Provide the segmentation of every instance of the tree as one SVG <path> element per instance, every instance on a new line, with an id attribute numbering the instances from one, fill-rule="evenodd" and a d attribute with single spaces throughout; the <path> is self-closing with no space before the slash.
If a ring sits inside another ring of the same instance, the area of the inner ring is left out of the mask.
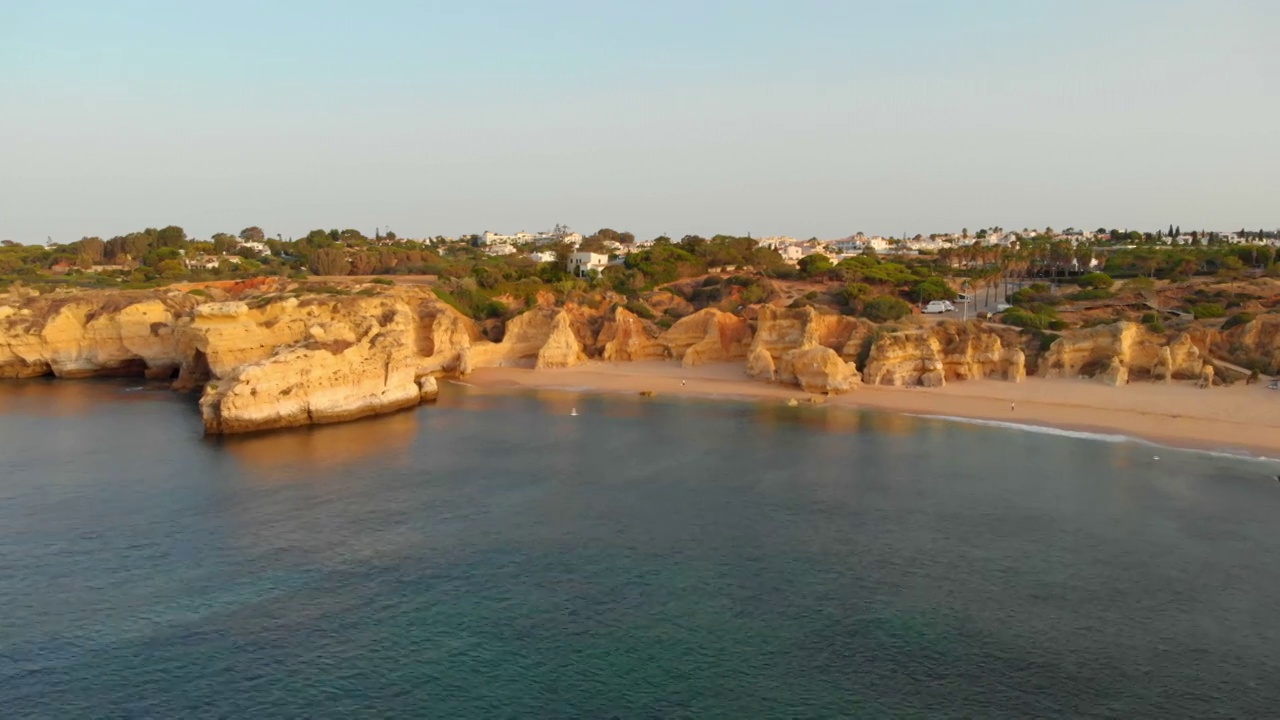
<path id="1" fill-rule="evenodd" d="M 262 242 L 265 238 L 265 234 L 261 228 L 257 226 L 250 226 L 240 231 L 239 236 L 240 239 L 246 242 Z"/>
<path id="2" fill-rule="evenodd" d="M 185 249 L 187 242 L 187 236 L 184 230 L 180 226 L 170 225 L 156 232 L 155 239 L 155 245 L 158 247 L 180 249 Z"/>
<path id="3" fill-rule="evenodd" d="M 1114 284 L 1114 280 L 1110 276 L 1105 273 L 1099 272 L 1091 272 L 1082 276 L 1077 279 L 1077 284 L 1083 288 L 1102 289 L 1108 289 Z"/>
<path id="4" fill-rule="evenodd" d="M 911 291 L 913 297 L 920 303 L 925 303 L 936 300 L 950 300 L 956 297 L 955 291 L 950 288 L 941 277 L 931 277 L 916 284 Z"/>
<path id="5" fill-rule="evenodd" d="M 312 273 L 320 275 L 342 276 L 348 274 L 350 268 L 350 264 L 344 251 L 339 248 L 324 248 L 316 251 L 311 255 L 309 266 Z"/>
<path id="6" fill-rule="evenodd" d="M 105 244 L 99 237 L 85 237 L 76 243 L 80 256 L 87 260 L 90 265 L 97 264 L 101 262 L 104 257 L 105 249 Z"/>
<path id="7" fill-rule="evenodd" d="M 866 302 L 863 308 L 863 316 L 874 322 L 887 322 L 896 320 L 911 314 L 911 306 L 900 298 L 884 295 L 873 298 Z"/>
<path id="8" fill-rule="evenodd" d="M 798 262 L 798 268 L 806 277 L 813 277 L 825 273 L 835 266 L 826 255 L 819 253 L 815 253 L 802 257 Z"/>
<path id="9" fill-rule="evenodd" d="M 217 233 L 212 236 L 213 249 L 216 254 L 227 254 L 233 252 L 236 248 L 238 244 L 235 237 L 226 233 Z M 244 231 L 241 234 L 243 237 Z"/>

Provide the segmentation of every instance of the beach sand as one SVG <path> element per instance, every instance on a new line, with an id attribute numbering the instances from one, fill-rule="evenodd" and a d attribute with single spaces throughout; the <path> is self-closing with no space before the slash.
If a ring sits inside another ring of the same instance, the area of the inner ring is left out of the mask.
<path id="1" fill-rule="evenodd" d="M 1093 381 L 1031 378 L 1020 384 L 991 380 L 955 382 L 941 388 L 902 388 L 865 386 L 848 394 L 823 398 L 827 404 L 917 414 L 998 421 L 1131 436 L 1164 444 L 1205 449 L 1238 451 L 1280 458 L 1280 392 L 1268 390 L 1262 385 L 1198 388 L 1191 382 L 1160 383 L 1140 382 L 1113 388 Z M 688 397 L 805 402 L 811 396 L 797 387 L 748 379 L 740 362 L 718 363 L 683 369 L 678 362 L 655 361 L 610 363 L 594 361 L 573 368 L 550 370 L 487 368 L 475 371 L 466 381 L 482 388 L 517 387 L 634 394 L 649 390 L 659 397 Z"/>

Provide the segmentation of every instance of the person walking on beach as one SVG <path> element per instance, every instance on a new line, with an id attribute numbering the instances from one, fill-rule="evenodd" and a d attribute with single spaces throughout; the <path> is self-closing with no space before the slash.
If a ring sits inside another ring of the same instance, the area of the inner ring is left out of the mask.
<path id="1" fill-rule="evenodd" d="M 1015 411 L 1016 405 L 1016 403 L 1012 402 L 1011 403 L 1011 407 L 1010 405 L 1011 412 Z"/>

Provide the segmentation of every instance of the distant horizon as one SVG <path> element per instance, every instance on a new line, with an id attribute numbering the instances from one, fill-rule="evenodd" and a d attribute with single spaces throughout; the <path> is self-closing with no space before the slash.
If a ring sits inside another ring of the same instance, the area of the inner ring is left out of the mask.
<path id="1" fill-rule="evenodd" d="M 960 4 L 937 0 L 906 3 L 742 0 L 736 3 L 656 1 L 639 5 L 578 0 L 443 2 L 396 0 L 322 7 L 302 2 L 137 5 L 68 0 L 62 3 L 10 3 L 0 13 L 0 84 L 1 237 L 38 245 L 178 223 L 196 237 L 239 230 L 221 224 L 243 217 L 287 237 L 321 227 L 389 228 L 408 237 L 541 228 L 575 217 L 584 233 L 608 226 L 648 239 L 665 233 L 840 238 L 858 230 L 893 238 L 991 225 L 1105 227 L 1275 228 L 1280 187 L 1280 146 L 1273 126 L 1280 113 L 1280 54 L 1270 49 L 1280 30 L 1280 4 L 1261 0 L 1038 3 L 1004 0 Z"/>
<path id="2" fill-rule="evenodd" d="M 182 227 L 191 241 L 208 241 L 214 234 L 223 233 L 235 235 L 250 227 L 259 227 L 268 240 L 298 240 L 314 230 L 339 230 L 354 229 L 373 239 L 376 233 L 394 232 L 399 240 L 428 240 L 438 237 L 448 237 L 456 240 L 489 231 L 502 234 L 549 232 L 555 224 L 547 227 L 494 228 L 451 234 L 445 233 L 415 234 L 399 233 L 392 227 L 368 232 L 351 224 L 325 228 L 313 227 L 296 234 L 270 232 L 269 228 L 257 225 L 247 225 L 234 230 L 225 229 L 207 233 L 198 233 L 179 223 L 147 224 L 122 232 L 107 234 L 98 233 L 62 240 L 51 238 L 54 245 L 64 245 L 76 242 L 85 237 L 96 237 L 105 240 L 152 228 L 157 229 L 172 225 Z M 1124 226 L 1079 225 L 1015 227 L 996 225 L 904 234 L 906 238 L 935 235 L 958 235 L 967 229 L 970 235 L 998 226 L 1006 233 L 1022 234 L 1026 230 L 1044 231 L 1047 227 L 1057 232 L 1072 229 L 1093 233 L 1103 226 L 1108 230 L 1133 231 L 1152 233 L 1167 231 L 1167 225 L 1152 229 Z M 844 234 L 828 236 L 814 236 L 783 232 L 770 234 L 713 232 L 705 233 L 690 232 L 665 234 L 661 233 L 651 236 L 634 235 L 636 242 L 648 242 L 665 235 L 675 242 L 686 236 L 713 237 L 717 235 L 729 235 L 759 239 L 775 237 L 788 237 L 803 241 L 811 240 L 830 241 L 851 237 L 860 232 L 869 237 L 902 238 L 903 234 L 876 233 L 856 230 Z M 1182 228 L 1184 235 L 1194 232 L 1238 233 L 1242 229 L 1249 233 L 1261 231 L 1280 235 L 1280 226 L 1261 227 L 1234 226 L 1213 228 L 1188 227 Z M 586 230 L 568 225 L 571 231 L 590 236 L 602 229 L 611 229 L 621 232 L 630 232 L 629 228 L 607 225 Z M 0 232 L 0 241 L 12 241 L 27 245 L 46 245 L 48 240 L 30 241 L 3 236 Z"/>

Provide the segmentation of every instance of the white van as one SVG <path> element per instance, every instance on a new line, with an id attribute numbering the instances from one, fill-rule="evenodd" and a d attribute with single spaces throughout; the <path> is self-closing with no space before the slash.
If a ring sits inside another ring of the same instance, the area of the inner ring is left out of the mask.
<path id="1" fill-rule="evenodd" d="M 943 300 L 936 300 L 930 302 L 924 307 L 923 312 L 929 314 L 941 313 L 954 311 L 955 307 L 951 302 Z"/>

